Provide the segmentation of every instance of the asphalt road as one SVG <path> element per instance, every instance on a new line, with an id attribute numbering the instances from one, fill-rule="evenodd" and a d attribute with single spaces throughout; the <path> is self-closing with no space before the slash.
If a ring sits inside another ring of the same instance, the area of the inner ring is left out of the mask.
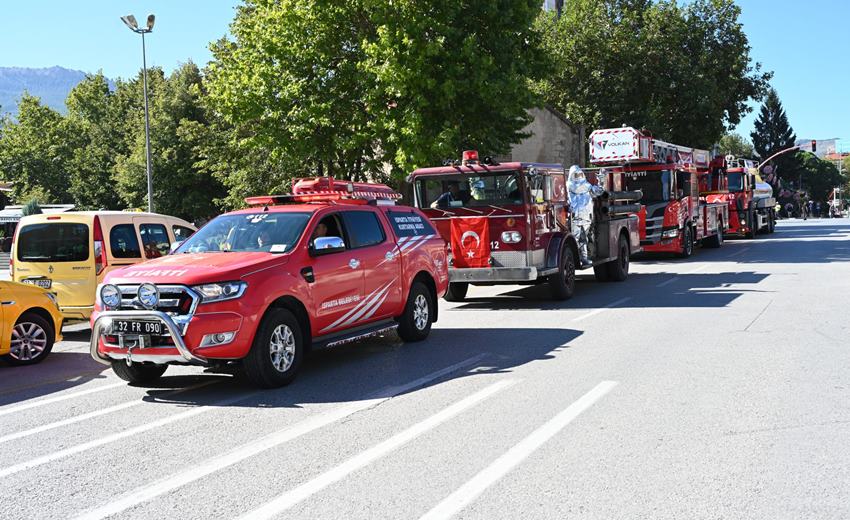
<path id="1" fill-rule="evenodd" d="M 699 249 L 691 260 L 657 259 L 634 263 L 627 282 L 600 284 L 584 275 L 571 302 L 547 301 L 545 288 L 500 287 L 471 289 L 468 303 L 441 303 L 441 317 L 427 342 L 403 345 L 393 337 L 373 339 L 314 356 L 294 385 L 276 391 L 257 391 L 230 375 L 173 366 L 156 387 L 129 387 L 87 356 L 87 330 L 70 331 L 45 364 L 26 368 L 0 367 L 0 517 L 37 519 L 96 518 L 149 519 L 268 518 L 553 518 L 850 518 L 850 351 L 847 347 L 850 277 L 850 220 L 782 221 L 774 235 L 728 242 L 719 250 Z"/>

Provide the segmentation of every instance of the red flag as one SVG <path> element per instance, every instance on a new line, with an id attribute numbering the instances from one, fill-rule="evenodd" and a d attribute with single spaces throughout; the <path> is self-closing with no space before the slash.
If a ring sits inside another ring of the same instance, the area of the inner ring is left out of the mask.
<path id="1" fill-rule="evenodd" d="M 489 261 L 490 255 L 489 230 L 488 219 L 484 217 L 475 217 L 467 218 L 451 218 L 451 245 L 454 267 L 490 267 Z"/>

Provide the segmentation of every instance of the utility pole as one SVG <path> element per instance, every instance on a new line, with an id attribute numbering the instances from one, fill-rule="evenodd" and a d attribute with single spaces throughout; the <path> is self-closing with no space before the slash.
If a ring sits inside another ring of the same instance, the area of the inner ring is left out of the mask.
<path id="1" fill-rule="evenodd" d="M 155 16 L 151 13 L 147 18 L 147 28 L 140 28 L 134 16 L 132 15 L 123 16 L 121 19 L 129 29 L 136 33 L 141 35 L 142 40 L 143 62 L 143 88 L 144 108 L 145 130 L 146 166 L 147 180 L 148 206 L 148 212 L 154 212 L 153 196 L 151 154 L 150 137 L 149 108 L 148 99 L 147 74 L 145 40 L 145 34 L 152 32 L 155 20 Z"/>

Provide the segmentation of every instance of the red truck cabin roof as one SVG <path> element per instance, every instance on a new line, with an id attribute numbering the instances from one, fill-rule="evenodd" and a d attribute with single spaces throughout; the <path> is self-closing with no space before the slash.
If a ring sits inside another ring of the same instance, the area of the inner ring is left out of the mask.
<path id="1" fill-rule="evenodd" d="M 534 167 L 549 169 L 562 169 L 563 165 L 557 164 L 535 163 L 511 162 L 507 162 L 494 165 L 481 164 L 457 165 L 422 168 L 417 169 L 408 177 L 408 181 L 413 177 L 454 175 L 459 174 L 472 175 L 508 171 L 514 171 L 527 168 Z"/>

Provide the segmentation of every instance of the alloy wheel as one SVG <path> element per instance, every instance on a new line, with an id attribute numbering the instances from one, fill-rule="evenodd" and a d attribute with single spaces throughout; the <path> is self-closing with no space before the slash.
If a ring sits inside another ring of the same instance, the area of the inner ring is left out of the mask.
<path id="1" fill-rule="evenodd" d="M 19 361 L 30 361 L 40 356 L 44 351 L 47 345 L 48 339 L 47 332 L 40 325 L 30 322 L 17 323 L 13 329 L 12 334 L 10 356 Z"/>
<path id="2" fill-rule="evenodd" d="M 295 359 L 296 351 L 296 342 L 294 333 L 287 325 L 281 324 L 276 327 L 271 335 L 269 347 L 272 364 L 276 370 L 283 373 L 290 369 Z"/>
<path id="3" fill-rule="evenodd" d="M 427 327 L 429 319 L 429 304 L 424 294 L 418 294 L 414 300 L 414 307 L 413 312 L 414 324 L 417 330 L 423 330 Z"/>

